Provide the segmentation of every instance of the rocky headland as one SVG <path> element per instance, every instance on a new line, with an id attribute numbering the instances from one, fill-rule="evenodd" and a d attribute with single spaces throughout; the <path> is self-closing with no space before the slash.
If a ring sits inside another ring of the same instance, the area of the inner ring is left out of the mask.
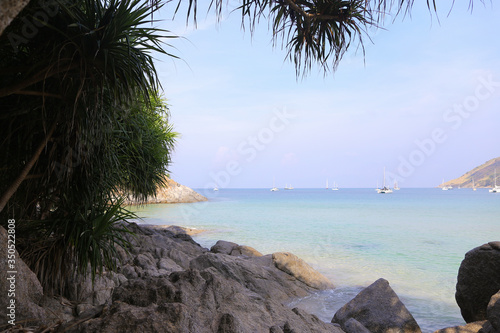
<path id="1" fill-rule="evenodd" d="M 127 199 L 124 203 L 128 205 L 143 204 L 171 203 L 191 203 L 196 202 L 207 201 L 208 199 L 204 196 L 198 193 L 192 189 L 184 185 L 180 184 L 173 180 L 169 178 L 164 178 L 165 185 L 157 188 L 156 195 L 148 198 L 146 202 L 139 202 L 131 198 Z"/>
<path id="2" fill-rule="evenodd" d="M 327 323 L 299 308 L 290 308 L 285 305 L 294 298 L 306 296 L 317 290 L 335 288 L 330 281 L 293 254 L 282 252 L 264 255 L 251 247 L 221 240 L 210 249 L 201 247 L 189 235 L 190 229 L 172 226 L 160 227 L 131 224 L 130 228 L 137 236 L 128 236 L 133 246 L 129 252 L 119 249 L 120 264 L 117 272 L 108 272 L 98 277 L 92 286 L 91 279 L 75 276 L 64 295 L 45 295 L 36 277 L 17 255 L 15 326 L 9 324 L 10 317 L 3 314 L 9 305 L 6 295 L 10 286 L 6 260 L 0 261 L 0 306 L 2 314 L 0 330 L 11 332 L 184 332 L 188 333 L 231 332 L 237 333 L 254 332 L 287 333 L 318 332 L 350 333 L 371 332 L 421 332 L 417 323 L 385 279 L 380 279 L 360 292 L 357 296 L 333 314 L 331 322 Z M 493 242 L 473 250 L 467 254 L 460 270 L 457 288 L 457 300 L 469 325 L 443 329 L 438 332 L 498 332 L 500 327 L 500 286 L 499 281 L 500 243 Z M 0 244 L 6 244 L 7 232 L 0 227 Z"/>
<path id="3" fill-rule="evenodd" d="M 451 186 L 455 188 L 459 187 L 464 188 L 472 188 L 474 183 L 477 188 L 488 187 L 493 187 L 495 183 L 495 171 L 496 169 L 500 178 L 500 160 L 500 156 L 492 159 L 477 167 L 467 172 L 461 176 L 457 178 L 440 185 L 437 187 L 447 186 Z M 497 184 L 500 184 L 500 179 L 499 177 L 497 180 Z"/>

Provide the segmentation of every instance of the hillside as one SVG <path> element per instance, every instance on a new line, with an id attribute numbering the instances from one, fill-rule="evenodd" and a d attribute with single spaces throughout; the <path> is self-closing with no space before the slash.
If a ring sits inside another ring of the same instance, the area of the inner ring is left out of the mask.
<path id="1" fill-rule="evenodd" d="M 450 181 L 443 184 L 446 186 L 453 186 L 455 189 L 459 186 L 463 188 L 472 188 L 472 178 L 474 180 L 476 187 L 492 187 L 494 184 L 494 173 L 497 168 L 497 184 L 500 185 L 500 157 L 489 160 L 483 164 L 466 173 L 460 177 Z"/>

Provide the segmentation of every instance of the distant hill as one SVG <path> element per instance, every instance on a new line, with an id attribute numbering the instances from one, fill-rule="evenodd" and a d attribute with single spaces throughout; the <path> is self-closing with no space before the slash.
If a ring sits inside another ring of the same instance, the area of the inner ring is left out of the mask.
<path id="1" fill-rule="evenodd" d="M 477 187 L 492 187 L 494 184 L 494 173 L 496 167 L 497 173 L 497 185 L 500 185 L 500 157 L 489 160 L 483 164 L 466 173 L 460 177 L 450 181 L 443 184 L 446 186 L 452 186 L 456 189 L 459 185 L 462 188 L 472 188 L 472 179 L 474 179 L 475 185 Z"/>

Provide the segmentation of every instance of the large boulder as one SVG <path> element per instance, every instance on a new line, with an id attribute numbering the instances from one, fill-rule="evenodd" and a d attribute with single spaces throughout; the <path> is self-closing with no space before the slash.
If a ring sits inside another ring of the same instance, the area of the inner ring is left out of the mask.
<path id="1" fill-rule="evenodd" d="M 460 307 L 462 316 L 467 323 L 485 320 L 487 319 L 487 308 L 491 298 L 495 294 L 500 290 L 500 242 L 489 242 L 466 253 L 465 257 L 460 266 L 457 279 L 456 292 L 455 296 L 457 303 Z"/>
<path id="2" fill-rule="evenodd" d="M 2 260 L 0 260 L 0 307 L 2 315 L 0 321 L 0 327 L 5 327 L 4 325 L 25 321 L 31 324 L 45 323 L 50 316 L 48 312 L 39 305 L 43 298 L 43 289 L 35 274 L 29 268 L 21 259 L 17 251 L 14 251 L 12 260 L 15 262 L 8 262 L 7 257 L 2 254 Z M 0 243 L 2 246 L 1 252 L 5 253 L 8 244 L 15 244 L 9 241 L 8 232 L 0 225 Z M 16 240 L 12 236 L 10 240 Z"/>
<path id="3" fill-rule="evenodd" d="M 214 253 L 220 253 L 230 255 L 233 249 L 239 245 L 237 243 L 222 240 L 218 240 L 215 245 L 211 247 L 210 251 Z"/>
<path id="4" fill-rule="evenodd" d="M 352 333 L 364 332 L 366 328 L 367 331 L 374 333 L 403 332 L 407 333 L 411 332 L 420 333 L 421 331 L 417 323 L 413 317 L 390 286 L 388 281 L 384 279 L 379 279 L 371 285 L 364 289 L 353 299 L 336 312 L 331 323 L 338 323 L 346 333 Z M 353 317 L 356 321 L 350 321 Z"/>
<path id="5" fill-rule="evenodd" d="M 318 289 L 330 289 L 335 287 L 327 278 L 307 264 L 306 262 L 299 258 L 295 255 L 291 253 L 285 252 L 278 252 L 272 254 L 273 261 L 275 266 L 279 269 L 295 277 L 300 281 L 313 288 Z"/>
<path id="6" fill-rule="evenodd" d="M 293 297 L 306 297 L 313 289 L 308 286 L 296 278 L 278 269 L 272 265 L 268 266 L 261 263 L 266 259 L 263 257 L 251 258 L 237 257 L 210 253 L 206 253 L 194 259 L 191 262 L 190 268 L 202 271 L 208 269 L 214 269 L 226 278 L 233 280 L 255 293 L 267 298 L 272 298 L 278 301 L 283 302 Z"/>
<path id="7" fill-rule="evenodd" d="M 243 245 L 239 245 L 233 242 L 224 241 L 222 240 L 218 240 L 215 245 L 211 247 L 210 251 L 214 253 L 220 253 L 234 256 L 255 257 L 259 257 L 264 256 L 260 252 L 253 248 L 248 246 Z"/>

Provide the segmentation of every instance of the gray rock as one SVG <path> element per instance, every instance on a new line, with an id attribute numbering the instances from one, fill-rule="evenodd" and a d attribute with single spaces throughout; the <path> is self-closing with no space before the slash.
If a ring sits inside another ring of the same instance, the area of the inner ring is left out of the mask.
<path id="1" fill-rule="evenodd" d="M 18 322 L 25 320 L 30 320 L 30 323 L 45 323 L 51 315 L 43 308 L 39 305 L 43 297 L 43 289 L 36 276 L 29 268 L 19 256 L 17 251 L 14 252 L 15 262 L 11 262 L 12 267 L 8 266 L 9 262 L 7 261 L 8 257 L 7 247 L 9 243 L 9 239 L 7 230 L 0 226 L 0 241 L 2 253 L 0 263 L 0 305 L 2 316 L 0 323 L 0 327 L 4 324 L 11 320 Z M 12 271 L 17 273 L 8 273 Z M 15 302 L 11 304 L 11 300 Z"/>
<path id="2" fill-rule="evenodd" d="M 128 279 L 135 279 L 138 277 L 138 273 L 136 271 L 135 267 L 131 265 L 126 265 L 121 268 L 121 273 Z"/>
<path id="3" fill-rule="evenodd" d="M 144 269 L 145 270 L 151 270 L 156 267 L 155 263 L 154 262 L 154 258 L 152 258 L 150 253 L 141 254 L 137 255 L 134 260 L 134 265 L 135 265 Z"/>
<path id="4" fill-rule="evenodd" d="M 489 304 L 488 302 L 487 311 L 487 318 L 495 330 L 500 331 L 500 291 L 499 291 L 491 297 Z"/>
<path id="5" fill-rule="evenodd" d="M 67 299 L 63 297 L 59 296 L 55 296 L 51 297 L 44 297 L 40 304 L 45 310 L 53 316 L 52 321 L 72 321 L 74 318 L 74 307 L 73 302 L 71 302 Z"/>
<path id="6" fill-rule="evenodd" d="M 272 298 L 278 301 L 285 301 L 292 297 L 303 297 L 309 294 L 312 289 L 295 278 L 285 273 L 273 266 L 262 266 L 254 263 L 254 261 L 242 258 L 211 253 L 207 253 L 198 257 L 191 261 L 190 268 L 202 271 L 209 268 L 213 268 L 226 278 L 231 279 L 241 284 L 250 290 L 266 298 Z"/>
<path id="7" fill-rule="evenodd" d="M 209 249 L 213 253 L 220 253 L 235 256 L 255 257 L 259 257 L 264 256 L 260 252 L 253 248 L 248 246 L 243 245 L 239 245 L 233 242 L 224 241 L 219 239 L 216 244 Z"/>
<path id="8" fill-rule="evenodd" d="M 273 262 L 272 254 L 268 254 L 260 257 L 253 257 L 247 258 L 251 261 L 256 264 L 260 266 L 267 267 L 275 267 L 274 263 Z"/>
<path id="9" fill-rule="evenodd" d="M 336 312 L 331 322 L 340 324 L 345 331 L 349 329 L 346 325 L 349 319 L 354 318 L 367 329 L 373 333 L 398 332 L 415 332 L 420 333 L 421 331 L 416 321 L 389 285 L 388 281 L 384 279 L 379 279 L 371 285 L 364 289 L 353 299 Z"/>
<path id="10" fill-rule="evenodd" d="M 349 318 L 344 324 L 344 331 L 347 333 L 371 333 L 365 326 L 355 319 L 353 318 Z"/>
<path id="11" fill-rule="evenodd" d="M 122 302 L 114 302 L 108 310 L 103 312 L 101 316 L 81 323 L 78 329 L 68 330 L 68 332 L 92 332 L 99 333 L 103 332 L 110 333 L 121 333 L 125 332 L 130 333 L 165 332 L 174 333 L 179 332 L 186 333 L 190 333 L 187 323 L 187 318 L 189 318 L 189 310 L 184 304 L 168 304 L 164 306 L 153 304 L 147 307 L 138 307 Z"/>
<path id="12" fill-rule="evenodd" d="M 468 323 L 487 319 L 487 310 L 488 304 L 492 296 L 500 290 L 500 252 L 497 242 L 491 242 L 473 249 L 466 253 L 465 257 L 460 266 L 457 279 L 455 298 L 461 310 L 462 317 Z"/>
<path id="13" fill-rule="evenodd" d="M 215 245 L 212 246 L 210 250 L 213 253 L 220 253 L 230 255 L 233 249 L 239 245 L 235 243 L 222 240 L 218 240 Z"/>
<path id="14" fill-rule="evenodd" d="M 278 253 L 273 253 L 272 258 L 275 266 L 279 269 L 295 277 L 300 281 L 313 288 L 318 289 L 329 289 L 334 288 L 334 285 L 324 276 L 315 270 L 311 267 L 304 261 L 291 253 L 285 252 L 276 252 Z"/>
<path id="15" fill-rule="evenodd" d="M 120 273 L 110 272 L 112 274 L 110 274 L 112 279 L 115 284 L 115 286 L 117 286 L 123 283 L 128 280 L 124 275 Z"/>
<path id="16" fill-rule="evenodd" d="M 240 323 L 238 319 L 231 314 L 230 313 L 226 313 L 221 316 L 221 317 L 219 321 L 219 325 L 217 331 L 217 333 L 237 333 L 241 332 L 242 328 Z"/>
<path id="17" fill-rule="evenodd" d="M 262 257 L 263 255 L 262 253 L 251 247 L 243 245 L 239 245 L 232 249 L 230 255 L 235 256 L 254 257 Z"/>
<path id="18" fill-rule="evenodd" d="M 180 295 L 177 295 L 174 287 L 167 278 L 147 278 L 141 279 L 129 280 L 117 288 L 116 289 L 113 294 L 113 302 L 119 301 L 140 307 L 146 307 L 154 303 L 157 304 L 161 302 L 176 302 L 180 301 Z"/>
<path id="19" fill-rule="evenodd" d="M 110 274 L 106 272 L 102 275 L 96 277 L 93 283 L 89 275 L 85 279 L 80 276 L 76 276 L 69 280 L 67 291 L 67 296 L 69 300 L 80 303 L 87 303 L 95 306 L 98 305 L 107 304 L 111 302 L 111 295 L 113 290 L 116 285 L 111 272 Z"/>
<path id="20" fill-rule="evenodd" d="M 480 329 L 478 333 L 499 333 L 499 331 L 495 329 L 489 321 L 485 321 L 482 328 Z"/>
<path id="21" fill-rule="evenodd" d="M 219 271 L 212 266 L 200 271 L 193 269 L 172 273 L 168 279 L 164 278 L 139 279 L 130 281 L 115 289 L 113 296 L 114 301 L 111 307 L 99 317 L 82 323 L 77 332 L 105 332 L 109 333 L 126 332 L 167 332 L 171 333 L 184 332 L 208 333 L 219 332 L 250 333 L 259 332 L 279 332 L 278 327 L 283 332 L 318 333 L 328 332 L 335 333 L 342 333 L 341 329 L 330 324 L 322 322 L 316 317 L 298 309 L 291 310 L 281 303 L 253 292 L 231 278 L 227 278 Z M 241 260 L 245 259 L 227 257 L 232 259 Z"/>
<path id="22" fill-rule="evenodd" d="M 157 265 L 158 269 L 162 269 L 168 272 L 179 271 L 183 270 L 184 269 L 171 259 L 169 258 L 162 258 L 158 261 Z"/>
<path id="23" fill-rule="evenodd" d="M 474 322 L 463 325 L 445 328 L 438 330 L 437 330 L 433 333 L 477 333 L 484 329 L 488 322 L 486 321 L 477 321 L 479 322 Z M 490 333 L 488 332 L 483 332 L 486 333 Z"/>
<path id="24" fill-rule="evenodd" d="M 79 317 L 86 316 L 84 315 L 90 311 L 92 311 L 97 308 L 91 304 L 85 303 L 81 303 L 76 306 L 76 315 Z"/>

